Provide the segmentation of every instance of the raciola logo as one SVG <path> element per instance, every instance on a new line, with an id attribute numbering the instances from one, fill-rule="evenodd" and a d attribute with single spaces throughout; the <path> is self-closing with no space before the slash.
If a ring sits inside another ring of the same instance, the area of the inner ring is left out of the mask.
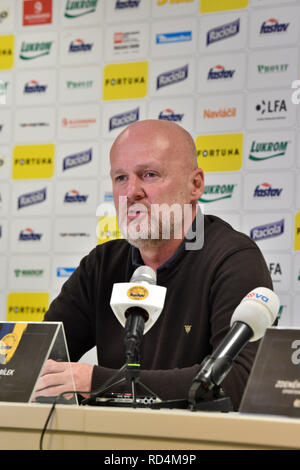
<path id="1" fill-rule="evenodd" d="M 157 84 L 156 88 L 159 89 L 165 86 L 171 85 L 182 81 L 188 78 L 188 65 L 160 74 L 157 78 Z"/>
<path id="2" fill-rule="evenodd" d="M 282 220 L 264 225 L 258 226 L 251 229 L 250 234 L 251 239 L 255 241 L 260 241 L 262 240 L 271 238 L 282 235 L 284 232 L 284 219 L 282 219 Z"/>
<path id="3" fill-rule="evenodd" d="M 218 41 L 232 37 L 238 34 L 240 30 L 240 19 L 238 18 L 237 20 L 212 29 L 207 32 L 207 38 L 206 45 L 208 46 L 213 43 Z"/>
<path id="4" fill-rule="evenodd" d="M 92 149 L 87 149 L 89 150 L 72 155 L 68 156 L 63 159 L 63 171 L 72 168 L 86 164 L 88 164 L 92 159 Z"/>
<path id="5" fill-rule="evenodd" d="M 47 188 L 42 188 L 44 189 L 40 190 L 22 195 L 18 198 L 18 209 L 21 209 L 28 206 L 44 202 L 46 199 L 46 194 Z"/>
<path id="6" fill-rule="evenodd" d="M 116 115 L 110 118 L 109 123 L 109 131 L 131 124 L 139 120 L 139 107 L 135 109 L 127 112 Z"/>

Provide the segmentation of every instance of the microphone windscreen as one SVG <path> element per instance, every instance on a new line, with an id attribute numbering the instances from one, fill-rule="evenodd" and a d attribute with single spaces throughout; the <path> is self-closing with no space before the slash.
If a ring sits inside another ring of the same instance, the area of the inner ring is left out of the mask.
<path id="1" fill-rule="evenodd" d="M 131 283 L 139 283 L 145 281 L 143 282 L 148 282 L 149 284 L 156 285 L 157 281 L 156 273 L 155 272 L 151 267 L 144 265 L 142 265 L 137 268 L 134 272 L 130 280 Z"/>

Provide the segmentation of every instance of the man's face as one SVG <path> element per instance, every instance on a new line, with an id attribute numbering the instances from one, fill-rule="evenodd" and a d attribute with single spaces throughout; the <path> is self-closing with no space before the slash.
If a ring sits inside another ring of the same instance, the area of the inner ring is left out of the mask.
<path id="1" fill-rule="evenodd" d="M 137 246 L 141 247 L 143 243 L 150 240 L 154 242 L 162 238 L 162 223 L 170 213 L 160 212 L 157 218 L 153 209 L 165 204 L 165 209 L 175 203 L 181 206 L 191 203 L 190 195 L 191 183 L 184 158 L 178 154 L 178 150 L 169 137 L 159 134 L 150 137 L 146 131 L 120 140 L 122 141 L 113 147 L 111 153 L 111 172 L 114 200 L 120 229 L 127 239 Z M 171 228 L 179 221 L 173 220 L 179 217 L 171 214 Z M 139 241 L 132 241 L 133 234 L 138 235 Z M 179 222 L 182 229 L 182 218 Z"/>

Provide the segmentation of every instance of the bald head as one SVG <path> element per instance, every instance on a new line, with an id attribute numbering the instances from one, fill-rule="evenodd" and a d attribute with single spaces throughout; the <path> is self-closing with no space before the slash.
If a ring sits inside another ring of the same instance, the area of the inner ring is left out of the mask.
<path id="1" fill-rule="evenodd" d="M 191 171 L 197 168 L 197 154 L 194 142 L 190 134 L 184 129 L 176 123 L 162 120 L 144 120 L 132 124 L 125 129 L 116 139 L 111 148 L 111 156 L 120 148 L 131 143 L 137 144 L 140 141 L 143 145 L 148 147 L 150 152 L 165 154 L 169 154 L 169 159 L 170 163 L 175 161 L 186 170 Z"/>

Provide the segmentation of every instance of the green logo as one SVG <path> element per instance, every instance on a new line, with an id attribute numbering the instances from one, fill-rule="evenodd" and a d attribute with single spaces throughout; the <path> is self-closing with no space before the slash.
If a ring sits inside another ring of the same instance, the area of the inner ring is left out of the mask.
<path id="1" fill-rule="evenodd" d="M 253 161 L 261 161 L 285 155 L 289 141 L 273 142 L 259 142 L 253 141 L 250 150 L 249 159 Z"/>
<path id="2" fill-rule="evenodd" d="M 30 60 L 38 58 L 50 54 L 51 47 L 53 43 L 52 41 L 48 42 L 40 42 L 30 43 L 22 42 L 20 54 L 20 59 L 25 60 Z"/>
<path id="3" fill-rule="evenodd" d="M 68 0 L 67 2 L 64 17 L 72 19 L 76 18 L 95 12 L 97 6 L 98 0 Z"/>
<path id="4" fill-rule="evenodd" d="M 42 275 L 44 271 L 45 270 L 39 269 L 28 269 L 24 270 L 20 269 L 15 269 L 14 272 L 16 277 L 19 278 L 20 276 L 23 277 L 38 277 Z"/>
<path id="5" fill-rule="evenodd" d="M 225 185 L 226 184 L 222 185 L 206 185 L 203 194 L 199 200 L 199 202 L 206 203 L 214 202 L 225 199 L 229 199 L 232 197 L 234 189 L 236 185 L 235 184 L 231 184 Z M 210 197 L 207 200 L 207 196 L 212 196 Z"/>

